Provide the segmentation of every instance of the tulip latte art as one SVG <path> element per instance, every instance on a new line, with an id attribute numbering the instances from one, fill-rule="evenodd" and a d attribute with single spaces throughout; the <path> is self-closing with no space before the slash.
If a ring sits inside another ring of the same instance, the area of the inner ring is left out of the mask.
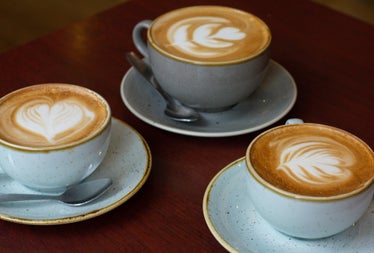
<path id="1" fill-rule="evenodd" d="M 0 113 L 2 116 L 0 120 L 0 138 L 17 145 L 36 147 L 49 147 L 62 145 L 76 141 L 91 135 L 101 128 L 107 118 L 108 112 L 106 106 L 96 94 L 84 88 L 71 85 L 57 84 L 47 84 L 31 86 L 11 93 L 2 99 L 0 103 Z"/>
<path id="2" fill-rule="evenodd" d="M 357 138 L 344 131 L 328 127 L 304 124 L 293 126 L 281 127 L 270 133 L 261 136 L 252 144 L 250 155 L 251 162 L 257 173 L 264 179 L 273 185 L 287 191 L 299 194 L 313 196 L 330 196 L 344 194 L 360 188 L 366 186 L 369 179 L 374 175 L 373 155 L 371 150 Z"/>
<path id="3" fill-rule="evenodd" d="M 270 32 L 266 24 L 256 17 L 248 13 L 229 8 L 216 6 L 200 6 L 176 10 L 166 14 L 156 19 L 150 30 L 151 40 L 162 50 L 168 53 L 181 58 L 198 61 L 229 61 L 250 58 L 260 53 L 267 47 L 270 42 Z"/>

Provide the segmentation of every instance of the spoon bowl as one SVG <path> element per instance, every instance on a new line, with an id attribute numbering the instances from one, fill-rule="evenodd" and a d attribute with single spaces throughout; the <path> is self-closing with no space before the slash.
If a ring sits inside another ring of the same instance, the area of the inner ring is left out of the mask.
<path id="1" fill-rule="evenodd" d="M 96 199 L 102 195 L 106 190 L 108 190 L 112 183 L 112 181 L 109 177 L 95 180 L 88 181 L 68 187 L 65 192 L 59 195 L 29 194 L 0 194 L 0 202 L 28 201 L 33 200 L 52 200 L 59 201 L 72 206 L 80 206 L 88 203 Z"/>

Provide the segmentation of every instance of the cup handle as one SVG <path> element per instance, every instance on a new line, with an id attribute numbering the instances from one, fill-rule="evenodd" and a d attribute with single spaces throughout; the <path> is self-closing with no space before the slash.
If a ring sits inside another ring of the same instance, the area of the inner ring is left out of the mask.
<path id="1" fill-rule="evenodd" d="M 301 119 L 297 118 L 290 118 L 292 119 L 288 119 L 285 123 L 285 125 L 296 124 L 301 124 L 305 122 Z"/>
<path id="2" fill-rule="evenodd" d="M 133 29 L 132 34 L 133 42 L 135 45 L 137 49 L 144 57 L 148 57 L 147 44 L 147 43 L 144 39 L 143 34 L 143 30 L 148 30 L 152 22 L 152 20 L 144 20 L 135 25 L 135 26 Z"/>

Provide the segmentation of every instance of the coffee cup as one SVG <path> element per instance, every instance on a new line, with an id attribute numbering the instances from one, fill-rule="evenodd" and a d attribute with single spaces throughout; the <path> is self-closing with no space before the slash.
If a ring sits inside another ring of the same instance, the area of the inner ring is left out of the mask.
<path id="1" fill-rule="evenodd" d="M 246 154 L 246 163 L 248 171 L 248 194 L 257 212 L 272 226 L 277 230 L 293 237 L 309 239 L 316 239 L 332 236 L 354 225 L 365 212 L 372 201 L 374 190 L 374 158 L 372 149 L 360 139 L 348 132 L 331 126 L 309 123 L 285 125 L 273 128 L 257 136 L 248 147 Z"/>
<path id="2" fill-rule="evenodd" d="M 12 92 L 0 98 L 0 169 L 16 181 L 32 189 L 45 192 L 58 192 L 63 190 L 67 187 L 81 181 L 90 175 L 101 163 L 107 151 L 110 142 L 111 124 L 111 112 L 108 104 L 103 97 L 91 90 L 80 86 L 68 84 L 56 84 L 42 84 L 29 86 Z"/>
<path id="3" fill-rule="evenodd" d="M 268 64 L 270 51 L 271 35 L 269 28 L 263 21 L 254 15 L 240 10 L 221 6 L 193 6 L 174 10 L 160 16 L 153 21 L 149 20 L 143 20 L 136 25 L 133 30 L 133 41 L 140 53 L 144 56 L 151 66 L 155 77 L 166 92 L 184 104 L 202 111 L 212 112 L 225 110 L 245 99 L 260 85 L 265 75 Z M 148 31 L 145 40 L 143 34 L 144 30 Z"/>

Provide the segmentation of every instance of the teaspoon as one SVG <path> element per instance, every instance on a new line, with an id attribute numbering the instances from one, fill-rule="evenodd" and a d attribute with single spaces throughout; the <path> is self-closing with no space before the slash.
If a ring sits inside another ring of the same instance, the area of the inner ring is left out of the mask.
<path id="1" fill-rule="evenodd" d="M 99 179 L 85 182 L 68 187 L 65 192 L 59 195 L 28 194 L 0 194 L 0 202 L 26 201 L 27 200 L 54 200 L 62 202 L 69 205 L 76 206 L 80 206 L 88 203 L 96 199 L 106 191 L 112 183 L 112 180 L 108 178 L 102 178 L 104 179 Z"/>
<path id="2" fill-rule="evenodd" d="M 135 68 L 143 77 L 147 81 L 160 93 L 167 103 L 165 110 L 165 114 L 172 119 L 176 121 L 187 122 L 192 122 L 197 121 L 200 117 L 199 113 L 194 109 L 184 105 L 179 101 L 171 96 L 163 90 L 153 75 L 152 69 L 148 65 L 148 64 L 141 59 L 133 52 L 126 53 L 126 57 L 130 64 L 135 67 Z"/>

